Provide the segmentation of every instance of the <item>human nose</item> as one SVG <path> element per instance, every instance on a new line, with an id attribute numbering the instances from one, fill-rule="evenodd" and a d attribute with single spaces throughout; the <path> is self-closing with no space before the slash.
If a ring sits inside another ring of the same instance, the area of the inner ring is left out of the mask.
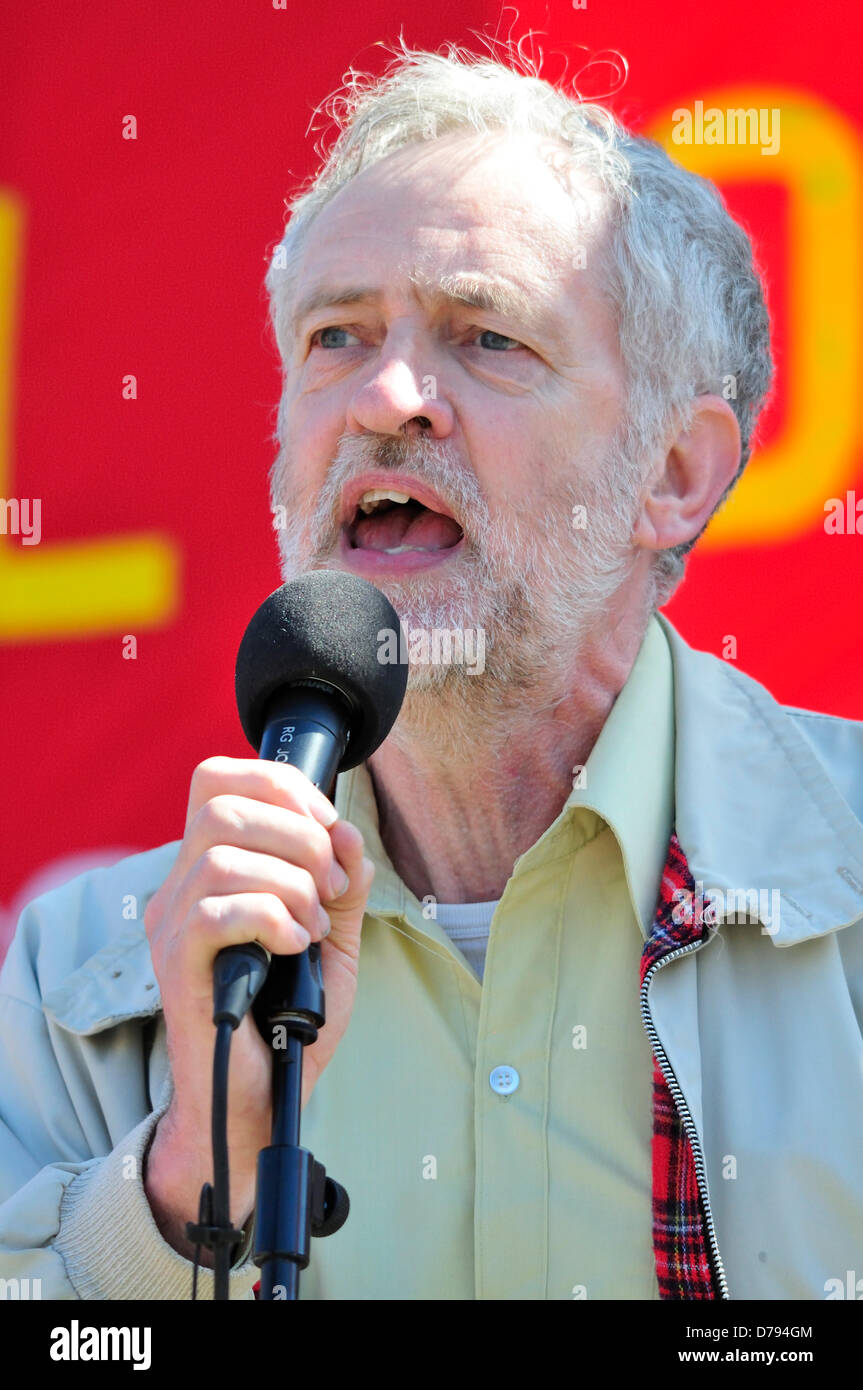
<path id="1" fill-rule="evenodd" d="M 452 407 L 440 393 L 437 375 L 433 370 L 425 371 L 404 351 L 393 350 L 380 355 L 370 376 L 357 386 L 347 411 L 346 428 L 347 433 L 409 434 L 428 429 L 434 438 L 443 438 L 451 432 L 454 420 Z"/>

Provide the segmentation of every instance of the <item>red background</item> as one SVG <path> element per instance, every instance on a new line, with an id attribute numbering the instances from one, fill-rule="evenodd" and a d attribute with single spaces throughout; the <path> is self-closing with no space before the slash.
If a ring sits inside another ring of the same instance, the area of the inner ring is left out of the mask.
<path id="1" fill-rule="evenodd" d="M 818 95 L 863 130 L 858 9 L 853 0 L 795 14 L 779 1 L 699 8 L 684 0 L 649 5 L 591 0 L 583 11 L 562 0 L 507 9 L 477 0 L 445 0 L 408 10 L 387 0 L 320 10 L 300 5 L 277 11 L 269 0 L 184 0 L 181 5 L 90 3 L 50 6 L 29 1 L 7 9 L 1 25 L 5 72 L 0 107 L 0 185 L 23 202 L 25 217 L 13 354 L 8 495 L 43 498 L 43 543 L 152 530 L 173 538 L 182 555 L 177 612 L 150 629 L 122 624 L 106 635 L 3 642 L 0 762 L 4 772 L 0 944 L 22 899 L 92 854 L 101 861 L 181 835 L 190 771 L 203 756 L 247 753 L 233 705 L 232 672 L 237 645 L 252 610 L 280 580 L 266 486 L 280 380 L 262 286 L 269 252 L 282 231 L 284 197 L 316 166 L 309 117 L 350 64 L 379 72 L 387 57 L 374 43 L 403 36 L 418 48 L 453 40 L 480 49 L 470 29 L 503 36 L 541 30 L 549 80 L 583 66 L 586 53 L 614 47 L 629 60 L 629 79 L 610 104 L 638 130 L 657 112 L 712 87 L 739 81 L 788 85 Z M 720 653 L 724 633 L 737 634 L 739 664 L 787 703 L 863 718 L 863 536 L 828 537 L 815 510 L 810 530 L 789 542 L 697 553 L 667 615 L 692 644 Z M 786 202 L 776 185 L 745 184 L 727 190 L 730 205 L 752 231 L 769 279 L 781 381 L 763 439 L 781 428 L 787 406 L 781 372 L 788 353 Z M 119 383 L 126 372 L 138 376 L 139 399 L 123 401 Z M 137 633 L 138 660 L 122 660 L 122 634 Z M 138 117 L 137 141 L 120 138 L 125 114 Z M 27 559 L 36 554 L 14 537 L 0 537 Z"/>

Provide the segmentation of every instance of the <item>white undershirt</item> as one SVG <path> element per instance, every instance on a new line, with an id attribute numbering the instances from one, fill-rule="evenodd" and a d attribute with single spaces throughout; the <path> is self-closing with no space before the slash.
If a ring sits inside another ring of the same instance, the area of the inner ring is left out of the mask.
<path id="1" fill-rule="evenodd" d="M 482 982 L 491 921 L 494 912 L 500 900 L 486 902 L 463 904 L 436 903 L 436 920 L 456 947 L 462 952 L 478 979 Z"/>

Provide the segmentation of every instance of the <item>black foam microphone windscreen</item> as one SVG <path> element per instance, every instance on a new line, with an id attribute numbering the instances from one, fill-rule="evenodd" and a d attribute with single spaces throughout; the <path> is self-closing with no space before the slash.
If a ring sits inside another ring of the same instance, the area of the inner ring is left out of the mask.
<path id="1" fill-rule="evenodd" d="M 367 580 L 341 571 L 317 570 L 306 573 L 273 592 L 254 614 L 243 638 L 237 657 L 235 680 L 237 704 L 244 733 L 256 751 L 260 748 L 267 707 L 274 695 L 288 687 L 312 681 L 323 682 L 341 692 L 351 710 L 350 740 L 338 771 L 345 771 L 366 760 L 386 738 L 400 710 L 408 677 L 408 663 L 382 660 L 384 652 L 403 649 L 403 642 L 385 641 L 388 634 L 400 635 L 400 620 L 386 596 Z"/>

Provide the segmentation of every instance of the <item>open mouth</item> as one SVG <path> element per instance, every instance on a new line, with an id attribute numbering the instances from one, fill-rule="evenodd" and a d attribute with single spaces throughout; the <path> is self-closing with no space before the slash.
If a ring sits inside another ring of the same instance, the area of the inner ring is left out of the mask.
<path id="1" fill-rule="evenodd" d="M 410 553 L 430 556 L 454 549 L 463 539 L 463 531 L 453 517 L 432 507 L 403 491 L 379 487 L 368 489 L 362 494 L 345 528 L 349 549 L 371 551 L 382 555 L 395 556 Z"/>

